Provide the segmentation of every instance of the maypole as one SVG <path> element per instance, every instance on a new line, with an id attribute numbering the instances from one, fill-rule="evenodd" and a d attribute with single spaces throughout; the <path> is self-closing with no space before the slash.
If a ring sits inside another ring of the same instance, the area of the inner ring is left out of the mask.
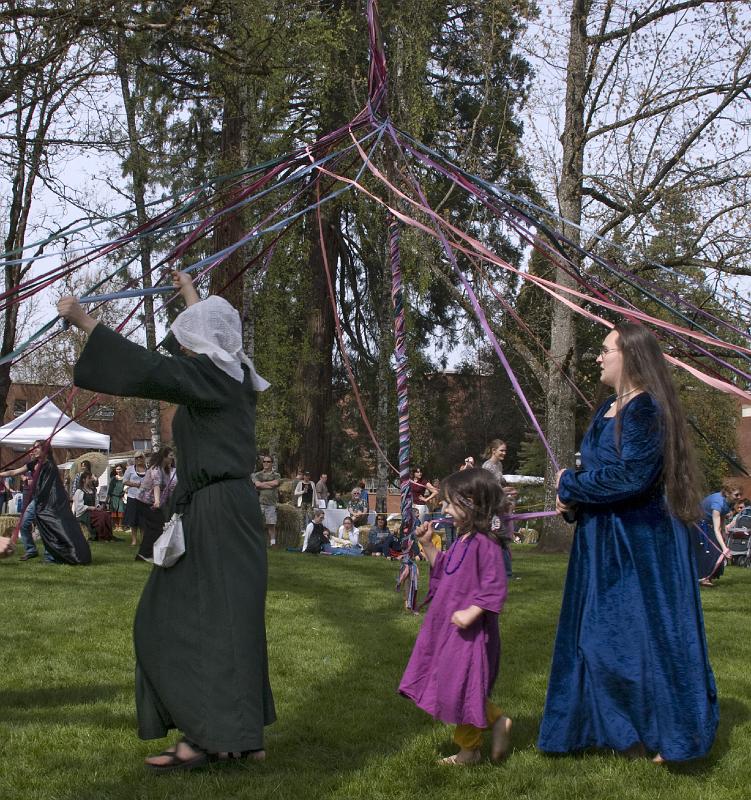
<path id="1" fill-rule="evenodd" d="M 416 561 L 412 558 L 413 534 L 418 521 L 414 513 L 410 483 L 410 435 L 405 314 L 399 242 L 400 238 L 399 222 L 389 213 L 388 231 L 389 260 L 391 271 L 391 296 L 394 320 L 394 327 L 399 444 L 398 463 L 401 498 L 401 533 L 406 534 L 401 568 L 397 581 L 397 589 L 406 584 L 406 605 L 411 611 L 416 611 L 418 580 L 419 575 Z M 386 107 L 388 77 L 386 61 L 379 21 L 377 0 L 368 0 L 369 51 L 370 60 L 368 81 L 369 87 L 368 109 L 372 127 L 379 126 Z"/>

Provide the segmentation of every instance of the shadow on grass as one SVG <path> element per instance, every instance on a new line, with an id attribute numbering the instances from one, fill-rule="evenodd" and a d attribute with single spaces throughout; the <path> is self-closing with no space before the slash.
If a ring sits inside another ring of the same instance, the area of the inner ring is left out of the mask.
<path id="1" fill-rule="evenodd" d="M 720 761 L 730 749 L 731 736 L 734 728 L 747 722 L 751 718 L 751 714 L 747 705 L 734 698 L 721 699 L 720 698 L 720 720 L 714 744 L 710 752 L 705 758 L 689 762 L 672 763 L 667 765 L 667 769 L 671 772 L 682 775 L 699 775 L 714 770 Z"/>
<path id="2" fill-rule="evenodd" d="M 25 690 L 8 689 L 0 691 L 0 704 L 4 724 L 27 724 L 33 722 L 64 724 L 78 723 L 89 724 L 94 723 L 103 727 L 117 727 L 132 723 L 133 714 L 114 714 L 103 705 L 119 697 L 127 697 L 132 691 L 132 686 L 125 684 L 87 684 L 81 685 L 50 686 Z"/>
<path id="3" fill-rule="evenodd" d="M 235 796 L 246 791 L 251 777 L 254 797 L 275 796 L 283 783 L 289 796 L 324 797 L 335 795 L 368 766 L 377 766 L 412 746 L 418 737 L 443 735 L 440 725 L 395 692 L 422 620 L 401 612 L 401 598 L 393 591 L 397 570 L 394 564 L 325 559 L 304 561 L 302 556 L 283 555 L 272 559 L 267 619 L 278 720 L 266 733 L 269 761 L 262 765 L 220 765 L 189 777 L 183 774 L 157 776 L 146 773 L 140 760 L 118 765 L 119 775 L 102 781 L 102 773 L 87 782 L 85 765 L 70 764 L 80 777 L 64 796 L 70 800 L 163 796 L 179 790 L 184 798 L 204 796 Z M 544 647 L 520 660 L 512 681 L 524 684 L 526 671 L 546 675 L 550 652 Z M 515 746 L 524 747 L 534 741 L 539 721 L 537 715 L 515 719 Z M 521 615 L 516 626 L 510 618 L 509 629 L 520 628 L 514 635 L 521 635 L 525 620 Z M 316 659 L 301 670 L 295 660 Z M 500 688 L 499 694 L 510 701 L 513 691 Z M 450 747 L 450 729 L 445 728 L 445 746 Z M 288 652 L 299 641 L 299 653 Z M 311 646 L 310 638 L 316 636 L 320 639 Z M 149 752 L 161 749 L 159 745 L 149 748 Z"/>

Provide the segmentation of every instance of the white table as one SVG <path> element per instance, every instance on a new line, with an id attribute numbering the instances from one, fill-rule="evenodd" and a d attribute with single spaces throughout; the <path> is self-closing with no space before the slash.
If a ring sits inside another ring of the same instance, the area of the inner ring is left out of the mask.
<path id="1" fill-rule="evenodd" d="M 324 526 L 334 535 L 338 535 L 339 528 L 343 523 L 344 518 L 351 515 L 346 509 L 325 509 Z M 367 525 L 373 525 L 375 521 L 375 511 L 369 511 Z"/>

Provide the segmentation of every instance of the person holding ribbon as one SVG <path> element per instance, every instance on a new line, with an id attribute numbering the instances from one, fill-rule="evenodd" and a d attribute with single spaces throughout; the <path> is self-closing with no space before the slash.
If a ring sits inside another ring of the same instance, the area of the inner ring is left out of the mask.
<path id="1" fill-rule="evenodd" d="M 505 515 L 507 502 L 499 482 L 486 470 L 474 468 L 454 473 L 441 483 L 446 512 L 453 517 L 460 536 L 447 551 L 440 551 L 433 542 L 433 523 L 424 523 L 416 529 L 416 535 L 431 566 L 428 600 L 430 605 L 399 687 L 399 692 L 433 717 L 455 726 L 454 742 L 460 747 L 458 752 L 441 760 L 442 764 L 456 766 L 476 764 L 481 760 L 482 731 L 492 729 L 491 759 L 497 761 L 505 757 L 509 746 L 511 721 L 489 698 L 499 670 L 500 654 L 499 618 L 507 593 L 507 583 L 502 552 L 506 545 L 492 526 L 494 517 Z"/>
<path id="2" fill-rule="evenodd" d="M 255 465 L 255 420 L 257 392 L 268 388 L 242 350 L 240 315 L 223 298 L 211 296 L 201 301 L 187 273 L 173 272 L 173 282 L 188 306 L 170 327 L 181 352 L 170 357 L 144 349 L 101 324 L 84 312 L 76 298 L 66 296 L 58 302 L 59 315 L 89 336 L 74 370 L 76 386 L 110 394 L 158 400 L 178 404 L 172 428 L 180 477 L 170 507 L 182 514 L 186 551 L 172 568 L 153 567 L 137 609 L 134 627 L 136 698 L 139 736 L 144 739 L 162 738 L 175 727 L 184 733 L 181 739 L 162 753 L 146 759 L 146 767 L 157 772 L 192 769 L 210 761 L 244 757 L 264 759 L 264 726 L 274 722 L 275 712 L 269 680 L 264 616 L 267 576 L 265 532 L 257 492 L 248 479 Z"/>
<path id="3" fill-rule="evenodd" d="M 701 517 L 698 471 L 682 409 L 657 340 L 644 326 L 622 321 L 605 338 L 598 358 L 602 383 L 616 391 L 595 413 L 581 446 L 582 469 L 559 471 L 556 504 L 559 512 L 575 512 L 576 522 L 538 745 L 542 751 L 561 754 L 597 747 L 650 758 L 659 763 L 703 757 L 712 746 L 718 723 L 717 691 L 708 656 L 690 525 Z"/>

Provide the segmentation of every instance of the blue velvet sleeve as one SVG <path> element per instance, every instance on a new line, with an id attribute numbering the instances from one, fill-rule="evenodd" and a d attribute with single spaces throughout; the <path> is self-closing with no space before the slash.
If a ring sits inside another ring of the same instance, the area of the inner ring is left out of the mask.
<path id="1" fill-rule="evenodd" d="M 557 495 L 564 504 L 605 505 L 626 500 L 643 494 L 653 486 L 659 478 L 662 467 L 662 438 L 659 427 L 659 412 L 653 401 L 646 394 L 630 402 L 622 414 L 622 421 L 619 458 L 608 464 L 594 469 L 577 472 L 566 470 L 561 476 Z"/>

